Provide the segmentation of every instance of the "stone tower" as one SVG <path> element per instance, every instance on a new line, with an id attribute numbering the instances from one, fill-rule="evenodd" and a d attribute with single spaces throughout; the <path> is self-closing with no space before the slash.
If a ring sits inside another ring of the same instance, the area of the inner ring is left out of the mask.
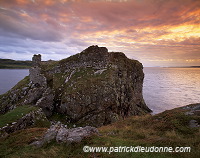
<path id="1" fill-rule="evenodd" d="M 38 66 L 40 66 L 41 60 L 41 54 L 36 55 L 35 53 L 34 56 L 32 58 L 33 67 Z"/>
<path id="2" fill-rule="evenodd" d="M 34 83 L 35 85 L 45 87 L 47 86 L 46 79 L 47 78 L 43 75 L 45 74 L 42 74 L 40 64 L 41 66 L 41 56 L 40 54 L 36 55 L 36 53 L 32 58 L 32 66 L 29 70 L 30 81 Z"/>

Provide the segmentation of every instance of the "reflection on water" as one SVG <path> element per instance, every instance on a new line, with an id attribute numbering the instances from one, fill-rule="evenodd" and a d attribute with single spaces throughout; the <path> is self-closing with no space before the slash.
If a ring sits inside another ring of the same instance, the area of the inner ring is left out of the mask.
<path id="1" fill-rule="evenodd" d="M 176 107 L 183 106 L 188 104 L 200 102 L 200 68 L 144 68 L 145 77 L 144 82 L 143 92 L 145 101 L 148 106 L 155 112 L 153 113 L 158 113 L 168 109 L 171 109 Z M 29 74 L 28 70 L 4 69 L 0 69 L 0 94 L 4 93 L 10 89 L 18 82 Z"/>
<path id="2" fill-rule="evenodd" d="M 0 94 L 2 94 L 6 92 L 12 88 L 14 86 L 21 80 L 26 76 L 30 73 L 29 72 L 28 69 L 0 69 Z"/>
<path id="3" fill-rule="evenodd" d="M 162 111 L 189 104 L 193 103 L 197 103 L 200 102 L 200 68 L 144 68 L 145 77 L 144 82 L 143 92 L 145 101 L 148 106 L 156 113 L 162 112 Z"/>

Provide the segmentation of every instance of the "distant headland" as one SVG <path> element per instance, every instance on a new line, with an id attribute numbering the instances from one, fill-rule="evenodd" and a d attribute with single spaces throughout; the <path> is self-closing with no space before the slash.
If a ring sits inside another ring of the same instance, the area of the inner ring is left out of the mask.
<path id="1" fill-rule="evenodd" d="M 28 61 L 27 59 L 27 61 L 23 61 L 8 59 L 0 59 L 0 69 L 27 69 L 31 67 L 32 63 L 32 61 Z"/>

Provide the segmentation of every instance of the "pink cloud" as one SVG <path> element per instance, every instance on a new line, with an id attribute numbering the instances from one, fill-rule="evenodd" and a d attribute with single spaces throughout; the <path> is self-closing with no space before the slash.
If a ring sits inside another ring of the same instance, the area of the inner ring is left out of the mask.
<path id="1" fill-rule="evenodd" d="M 115 0 L 109 2 L 102 0 L 60 0 L 56 1 L 52 0 L 34 0 L 30 1 L 24 0 L 0 0 L 0 17 L 1 21 L 0 26 L 0 33 L 4 36 L 15 36 L 16 40 L 20 38 L 33 40 L 67 43 L 72 47 L 89 44 L 98 44 L 113 48 L 115 47 L 120 49 L 131 56 L 131 52 L 135 50 L 140 58 L 149 59 L 159 56 L 159 58 L 168 59 L 172 56 L 175 58 L 187 58 L 192 57 L 199 58 L 200 56 L 196 53 L 200 50 L 199 46 L 200 28 L 199 16 L 200 16 L 200 0 L 170 0 L 166 1 L 154 0 L 145 0 L 141 1 L 135 0 L 130 0 L 122 2 Z M 74 41 L 73 44 L 70 42 L 67 41 Z"/>

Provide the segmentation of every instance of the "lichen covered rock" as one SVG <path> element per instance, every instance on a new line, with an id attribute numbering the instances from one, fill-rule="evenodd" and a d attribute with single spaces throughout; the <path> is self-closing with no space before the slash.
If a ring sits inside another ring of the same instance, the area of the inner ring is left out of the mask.
<path id="1" fill-rule="evenodd" d="M 151 112 L 151 111 L 146 105 L 143 98 L 142 91 L 144 74 L 142 65 L 139 61 L 128 59 L 122 52 L 108 52 L 106 47 L 91 46 L 80 53 L 60 61 L 41 62 L 41 55 L 35 55 L 33 59 L 33 67 L 30 69 L 29 82 L 13 91 L 17 91 L 12 95 L 12 89 L 9 93 L 9 97 L 0 97 L 0 102 L 5 108 L 1 108 L 3 112 L 8 111 L 11 105 L 20 104 L 27 104 L 41 107 L 48 118 L 57 113 L 67 117 L 64 123 L 80 125 L 88 125 L 97 127 L 114 122 L 119 119 L 134 115 L 140 115 Z"/>
<path id="2" fill-rule="evenodd" d="M 98 134 L 98 130 L 94 127 L 89 126 L 83 127 L 73 128 L 69 129 L 59 122 L 54 125 L 51 126 L 47 131 L 43 137 L 39 140 L 32 143 L 31 145 L 36 145 L 34 146 L 40 147 L 44 145 L 45 143 L 49 143 L 54 140 L 59 143 L 66 143 L 68 144 L 81 142 L 84 138 L 89 137 L 95 134 Z"/>
<path id="3" fill-rule="evenodd" d="M 139 115 L 150 112 L 150 110 L 146 105 L 143 99 L 142 92 L 142 88 L 144 75 L 142 68 L 142 64 L 135 60 L 128 59 L 123 53 L 109 53 L 106 48 L 100 48 L 97 46 L 92 46 L 75 56 L 72 61 L 60 61 L 59 66 L 61 73 L 53 75 L 53 88 L 58 95 L 56 95 L 55 99 L 58 103 L 55 108 L 57 112 L 67 115 L 70 122 L 95 126 L 101 126 L 115 121 L 119 119 L 133 115 Z"/>
<path id="4" fill-rule="evenodd" d="M 5 126 L 0 128 L 0 137 L 5 136 L 8 134 L 12 133 L 16 131 L 24 129 L 31 126 L 43 127 L 47 127 L 51 124 L 50 123 L 47 119 L 45 114 L 43 113 L 41 108 L 33 108 L 35 109 L 28 113 L 23 116 L 23 113 L 21 113 L 21 118 L 15 120 L 11 123 L 10 123 Z M 12 117 L 16 117 L 14 115 L 20 115 L 18 114 L 13 112 L 13 114 Z M 25 107 L 29 108 L 26 106 L 25 106 Z"/>

